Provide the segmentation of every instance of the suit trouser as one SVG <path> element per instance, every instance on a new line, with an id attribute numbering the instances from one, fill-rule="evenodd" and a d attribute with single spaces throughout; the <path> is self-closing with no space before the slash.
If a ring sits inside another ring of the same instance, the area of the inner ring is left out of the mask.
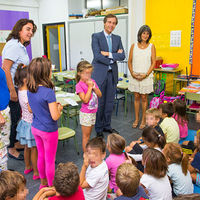
<path id="1" fill-rule="evenodd" d="M 114 79 L 112 71 L 110 72 L 108 72 L 106 78 L 103 83 L 99 87 L 102 93 L 102 97 L 98 99 L 98 111 L 97 111 L 95 127 L 96 132 L 102 132 L 104 128 L 105 129 L 111 129 L 111 121 L 112 113 L 114 105 L 114 102 L 116 90 L 116 84 L 114 83 Z"/>

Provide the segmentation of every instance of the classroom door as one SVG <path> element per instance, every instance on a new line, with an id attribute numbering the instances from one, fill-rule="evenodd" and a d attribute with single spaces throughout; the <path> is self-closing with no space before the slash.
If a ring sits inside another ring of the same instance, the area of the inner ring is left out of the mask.
<path id="1" fill-rule="evenodd" d="M 47 50 L 47 56 L 52 62 L 56 67 L 57 71 L 67 70 L 66 69 L 66 56 L 65 43 L 65 39 L 64 24 L 59 24 L 61 25 L 47 25 L 46 28 L 46 32 Z"/>

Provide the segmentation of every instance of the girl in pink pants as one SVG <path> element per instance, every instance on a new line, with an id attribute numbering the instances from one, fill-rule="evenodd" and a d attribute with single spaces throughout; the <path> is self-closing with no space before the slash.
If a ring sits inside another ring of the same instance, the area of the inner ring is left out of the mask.
<path id="1" fill-rule="evenodd" d="M 32 60 L 28 67 L 27 85 L 28 89 L 28 101 L 31 109 L 33 113 L 32 132 L 35 138 L 36 144 L 38 151 L 38 161 L 37 163 L 39 174 L 41 181 L 40 189 L 47 186 L 52 186 L 55 172 L 55 160 L 57 148 L 58 140 L 58 128 L 57 121 L 61 115 L 62 107 L 60 104 L 56 103 L 56 99 L 54 89 L 53 91 L 54 86 L 51 80 L 51 63 L 49 59 L 39 57 Z"/>

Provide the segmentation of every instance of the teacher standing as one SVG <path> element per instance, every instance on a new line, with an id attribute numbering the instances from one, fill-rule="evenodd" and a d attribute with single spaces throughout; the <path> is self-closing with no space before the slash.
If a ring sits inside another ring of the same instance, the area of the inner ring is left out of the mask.
<path id="1" fill-rule="evenodd" d="M 16 23 L 6 40 L 6 44 L 2 52 L 2 67 L 5 72 L 6 76 L 7 83 L 10 93 L 10 100 L 9 104 L 11 117 L 10 143 L 8 147 L 8 153 L 9 157 L 19 160 L 23 160 L 24 159 L 22 154 L 21 154 L 16 150 L 15 145 L 17 143 L 16 136 L 16 130 L 17 124 L 21 116 L 21 111 L 19 101 L 18 102 L 17 90 L 16 86 L 14 84 L 14 78 L 15 74 L 18 64 L 23 63 L 24 65 L 28 65 L 29 63 L 29 57 L 26 48 L 30 43 L 31 38 L 34 34 L 35 33 L 37 28 L 33 21 L 28 19 L 21 19 L 16 22 Z"/>
<path id="2" fill-rule="evenodd" d="M 93 77 L 102 93 L 102 97 L 99 100 L 98 111 L 97 111 L 95 127 L 96 132 L 98 137 L 104 137 L 103 132 L 113 133 L 113 132 L 117 133 L 117 131 L 111 127 L 111 118 L 113 109 L 117 83 L 118 83 L 118 70 L 117 61 L 121 61 L 125 59 L 125 55 L 120 36 L 112 34 L 118 22 L 117 16 L 109 14 L 104 17 L 104 31 L 97 33 L 92 34 L 92 49 L 94 57 L 92 63 L 94 67 Z"/>
<path id="3" fill-rule="evenodd" d="M 144 128 L 146 123 L 145 118 L 145 114 L 148 104 L 148 94 L 152 92 L 153 92 L 153 74 L 152 72 L 154 68 L 156 60 L 156 50 L 154 45 L 150 43 L 149 42 L 152 36 L 152 33 L 150 27 L 146 25 L 144 25 L 139 29 L 137 37 L 138 41 L 138 42 L 134 44 L 132 44 L 129 54 L 128 65 L 131 76 L 129 78 L 129 84 L 128 89 L 132 92 L 134 92 L 134 98 L 135 116 L 135 120 L 133 123 L 132 127 L 135 128 L 137 127 L 139 122 L 139 117 L 140 101 L 141 99 L 142 107 L 142 118 L 141 123 L 139 127 L 139 129 L 143 129 Z"/>

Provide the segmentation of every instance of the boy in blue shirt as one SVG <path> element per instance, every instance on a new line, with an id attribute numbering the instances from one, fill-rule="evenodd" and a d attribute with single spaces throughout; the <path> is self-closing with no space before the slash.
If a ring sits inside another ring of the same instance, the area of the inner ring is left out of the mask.
<path id="1" fill-rule="evenodd" d="M 138 170 L 133 164 L 127 163 L 123 163 L 118 167 L 116 175 L 116 183 L 119 188 L 121 191 L 122 195 L 116 198 L 115 200 L 145 200 L 149 199 L 144 190 L 142 186 L 139 186 L 140 180 L 140 175 Z"/>

